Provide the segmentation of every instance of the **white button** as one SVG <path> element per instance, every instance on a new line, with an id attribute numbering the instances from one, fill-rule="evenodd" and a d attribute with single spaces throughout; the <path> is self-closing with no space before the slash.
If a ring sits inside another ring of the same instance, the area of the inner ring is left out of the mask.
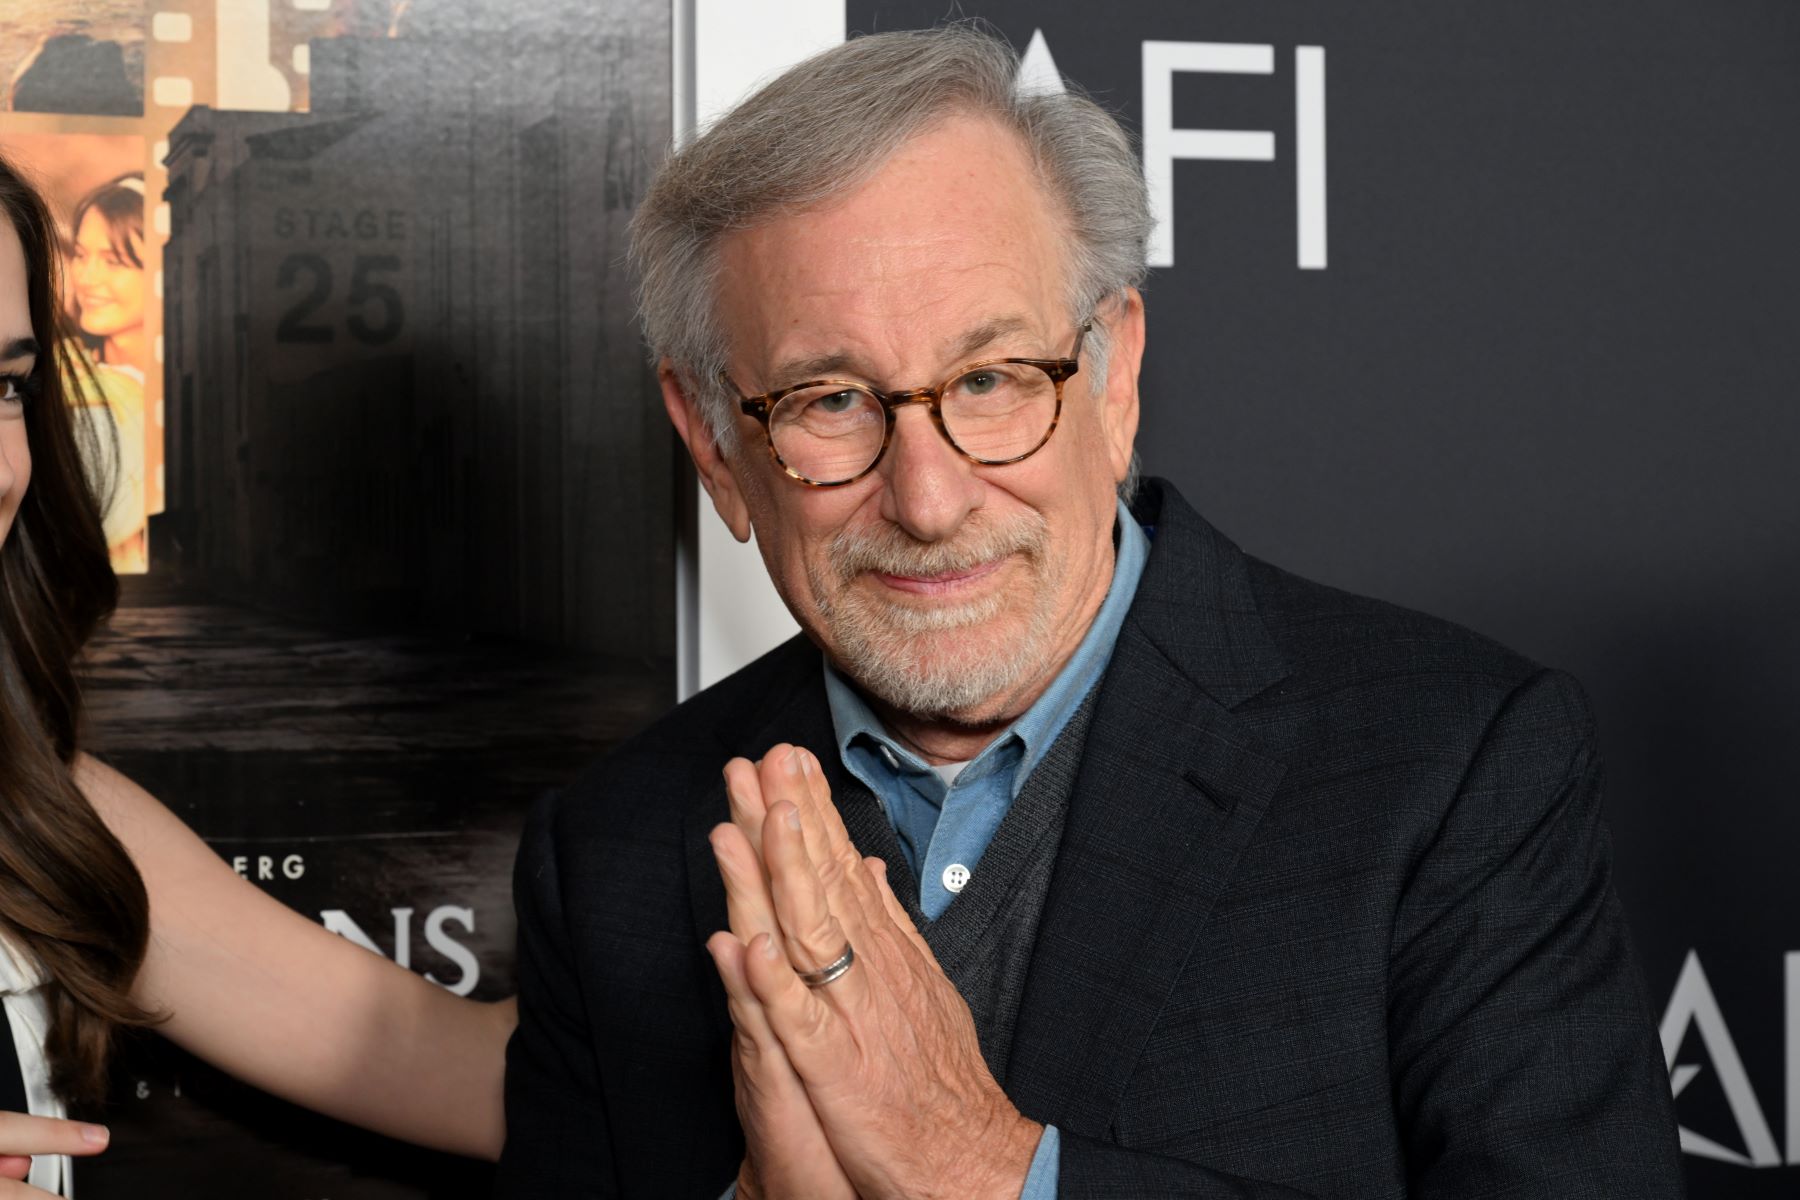
<path id="1" fill-rule="evenodd" d="M 890 769 L 898 769 L 899 761 L 897 757 L 891 749 L 884 744 L 879 747 L 882 756 Z"/>
<path id="2" fill-rule="evenodd" d="M 954 894 L 959 894 L 970 880 L 970 872 L 967 867 L 959 863 L 953 863 L 945 868 L 942 874 L 942 883 L 945 889 Z"/>

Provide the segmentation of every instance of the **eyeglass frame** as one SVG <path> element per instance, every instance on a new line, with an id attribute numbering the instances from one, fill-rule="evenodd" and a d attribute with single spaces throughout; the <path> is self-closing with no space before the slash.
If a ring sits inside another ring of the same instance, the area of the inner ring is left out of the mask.
<path id="1" fill-rule="evenodd" d="M 717 378 L 738 396 L 741 411 L 760 421 L 772 460 L 786 475 L 811 488 L 842 487 L 860 480 L 877 467 L 889 448 L 895 427 L 897 409 L 912 404 L 927 404 L 936 428 L 946 443 L 969 461 L 986 466 L 1009 465 L 1031 457 L 1047 443 L 1060 422 L 1064 383 L 1078 372 L 1081 347 L 1094 325 L 1093 316 L 1079 326 L 1071 356 L 1062 358 L 1007 357 L 977 360 L 954 370 L 937 386 L 884 392 L 863 382 L 831 378 L 805 381 L 747 398 L 723 368 Z M 840 481 L 820 482 L 799 473 L 784 461 L 774 444 L 770 422 L 775 407 L 789 395 L 820 386 L 842 386 L 870 394 L 882 407 L 886 421 L 881 446 L 869 464 L 855 475 Z M 1021 454 L 1003 459 L 983 459 L 960 447 L 945 426 L 941 408 L 943 393 L 957 380 L 986 366 L 1027 365 L 1042 369 L 1053 381 L 1056 403 L 1052 419 L 1041 440 Z"/>

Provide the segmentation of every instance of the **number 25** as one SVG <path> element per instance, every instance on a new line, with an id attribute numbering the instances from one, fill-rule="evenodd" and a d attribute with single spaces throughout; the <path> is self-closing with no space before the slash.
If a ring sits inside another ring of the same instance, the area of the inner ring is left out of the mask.
<path id="1" fill-rule="evenodd" d="M 402 265 L 396 256 L 358 256 L 354 261 L 347 306 L 352 310 L 344 322 L 350 334 L 365 345 L 380 345 L 396 339 L 404 324 L 404 308 L 401 295 L 392 285 L 375 278 L 379 274 L 398 271 Z M 308 276 L 311 285 L 283 315 L 276 329 L 276 341 L 291 343 L 327 343 L 334 340 L 335 330 L 328 324 L 309 321 L 331 300 L 332 272 L 329 262 L 318 254 L 298 253 L 284 258 L 278 270 L 276 286 L 285 290 Z"/>

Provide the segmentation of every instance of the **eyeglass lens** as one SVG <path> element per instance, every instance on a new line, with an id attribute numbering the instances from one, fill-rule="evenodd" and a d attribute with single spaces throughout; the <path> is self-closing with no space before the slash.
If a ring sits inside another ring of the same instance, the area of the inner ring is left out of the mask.
<path id="1" fill-rule="evenodd" d="M 959 451 L 980 461 L 999 462 L 1017 458 L 1034 450 L 1044 439 L 1057 416 L 1056 382 L 1046 370 L 1027 363 L 983 364 L 964 372 L 945 386 L 939 406 L 945 431 Z M 881 453 L 887 426 L 882 403 L 872 391 L 858 386 L 832 382 L 788 394 L 771 410 L 768 429 L 775 451 L 789 469 L 814 482 L 827 484 L 850 480 L 869 468 Z"/>

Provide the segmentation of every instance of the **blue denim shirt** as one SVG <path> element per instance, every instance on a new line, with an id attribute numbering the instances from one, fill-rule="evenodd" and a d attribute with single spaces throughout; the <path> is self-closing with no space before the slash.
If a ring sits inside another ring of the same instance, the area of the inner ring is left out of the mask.
<path id="1" fill-rule="evenodd" d="M 1115 565 L 1107 596 L 1073 656 L 1036 702 L 1013 724 L 959 770 L 930 767 L 892 737 L 856 691 L 827 661 L 824 680 L 839 752 L 845 766 L 880 799 L 920 885 L 920 907 L 927 917 L 937 919 L 980 866 L 981 855 L 1032 771 L 1105 672 L 1148 554 L 1149 538 L 1121 502 L 1118 510 Z M 1053 1125 L 1045 1127 L 1020 1200 L 1051 1200 L 1056 1194 L 1059 1166 L 1059 1133 Z"/>

